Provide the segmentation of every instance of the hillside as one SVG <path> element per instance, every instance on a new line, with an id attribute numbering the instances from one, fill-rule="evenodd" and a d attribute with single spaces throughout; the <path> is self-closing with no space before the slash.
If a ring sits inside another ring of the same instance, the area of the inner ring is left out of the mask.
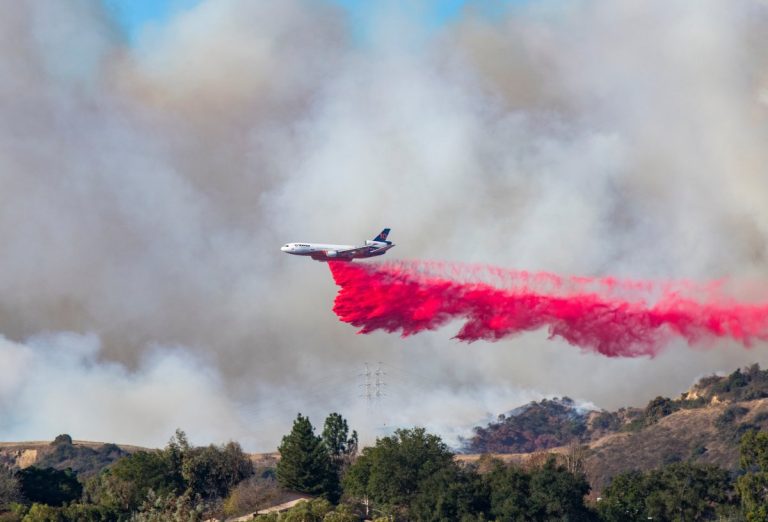
<path id="1" fill-rule="evenodd" d="M 123 456 L 144 449 L 137 446 L 74 440 L 68 435 L 60 435 L 53 442 L 44 441 L 22 442 L 0 442 L 0 464 L 13 468 L 25 468 L 33 465 L 42 468 L 50 467 L 61 470 L 69 468 L 84 477 L 94 474 Z"/>
<path id="2" fill-rule="evenodd" d="M 675 462 L 688 461 L 714 464 L 730 470 L 738 468 L 738 444 L 742 435 L 751 429 L 768 430 L 768 372 L 754 365 L 737 370 L 727 376 L 707 376 L 677 398 L 656 397 L 643 408 L 623 408 L 616 411 L 586 411 L 579 409 L 570 398 L 536 401 L 501 416 L 486 426 L 475 427 L 473 436 L 464 441 L 462 461 L 474 461 L 484 452 L 505 456 L 504 460 L 525 461 L 532 454 L 544 451 L 568 453 L 568 446 L 583 446 L 584 466 L 592 486 L 598 491 L 617 473 L 634 469 L 646 470 Z"/>
<path id="3" fill-rule="evenodd" d="M 632 432 L 616 432 L 589 442 L 585 466 L 591 485 L 598 490 L 608 483 L 609 478 L 618 473 L 634 469 L 647 470 L 674 462 L 687 461 L 715 464 L 726 469 L 737 470 L 739 463 L 738 443 L 741 437 L 748 429 L 768 430 L 768 398 L 734 403 L 718 403 L 703 407 L 676 411 L 647 426 Z"/>
<path id="4" fill-rule="evenodd" d="M 496 422 L 489 423 L 486 427 L 474 427 L 474 437 L 464 441 L 464 451 L 471 453 L 524 453 L 549 449 L 563 445 L 573 441 L 580 441 L 588 437 L 588 411 L 579 410 L 569 397 L 546 399 L 526 405 L 499 416 Z"/>

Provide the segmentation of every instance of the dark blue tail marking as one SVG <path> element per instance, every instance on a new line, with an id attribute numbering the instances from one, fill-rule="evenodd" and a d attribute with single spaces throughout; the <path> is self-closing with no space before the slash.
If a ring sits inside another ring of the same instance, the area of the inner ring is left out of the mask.
<path id="1" fill-rule="evenodd" d="M 389 228 L 384 228 L 381 233 L 372 240 L 374 241 L 385 242 L 388 236 L 391 229 Z"/>

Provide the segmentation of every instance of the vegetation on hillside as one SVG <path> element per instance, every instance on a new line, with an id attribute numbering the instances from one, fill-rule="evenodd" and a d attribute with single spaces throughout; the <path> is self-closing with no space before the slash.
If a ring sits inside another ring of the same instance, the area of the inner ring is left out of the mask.
<path id="1" fill-rule="evenodd" d="M 738 369 L 729 375 L 704 377 L 688 392 L 675 399 L 659 396 L 649 401 L 645 408 L 623 408 L 613 412 L 608 411 L 592 412 L 579 409 L 569 397 L 549 399 L 531 403 L 501 416 L 484 426 L 478 426 L 473 429 L 473 435 L 463 442 L 463 451 L 470 453 L 527 453 L 545 450 L 574 443 L 584 443 L 596 440 L 609 433 L 637 432 L 678 411 L 701 408 L 713 404 L 749 401 L 768 397 L 768 370 L 760 370 L 759 365 L 755 364 L 747 368 Z M 723 438 L 728 438 L 735 449 L 741 436 L 751 429 L 758 429 L 768 418 L 768 412 L 746 424 L 740 420 L 749 410 L 735 404 L 727 409 L 717 423 Z"/>
<path id="2" fill-rule="evenodd" d="M 577 408 L 570 398 L 564 397 L 560 399 L 545 399 L 539 402 L 533 402 L 506 415 L 500 415 L 496 422 L 491 422 L 485 427 L 475 427 L 473 436 L 464 442 L 465 451 L 473 453 L 525 453 L 543 450 L 582 440 L 587 433 L 587 412 Z"/>
<path id="3" fill-rule="evenodd" d="M 92 446 L 74 443 L 70 435 L 64 434 L 58 436 L 47 446 L 35 448 L 37 456 L 35 466 L 41 468 L 51 468 L 59 470 L 69 469 L 82 478 L 94 475 L 129 453 L 114 444 L 104 444 L 100 446 Z M 0 465 L 11 466 L 15 463 L 6 456 L 6 462 L 0 462 Z"/>
<path id="4" fill-rule="evenodd" d="M 707 377 L 677 400 L 657 396 L 644 408 L 623 409 L 616 412 L 587 412 L 579 410 L 569 398 L 541 401 L 516 410 L 475 434 L 485 450 L 511 446 L 523 450 L 554 445 L 568 445 L 568 450 L 554 455 L 538 451 L 520 463 L 505 463 L 488 454 L 475 463 L 462 463 L 439 437 L 421 428 L 403 429 L 358 452 L 357 435 L 339 413 L 329 414 L 319 435 L 307 417 L 299 414 L 280 444 L 281 458 L 275 468 L 255 468 L 236 442 L 194 448 L 179 430 L 164 449 L 124 454 L 101 471 L 93 472 L 100 457 L 115 453 L 108 444 L 92 453 L 75 451 L 69 436 L 58 436 L 42 465 L 20 470 L 0 468 L 0 522 L 200 521 L 213 517 L 238 516 L 306 494 L 313 496 L 282 515 L 259 515 L 256 520 L 351 522 L 367 518 L 393 521 L 527 521 L 722 520 L 754 522 L 768 519 L 768 432 L 764 431 L 768 402 L 742 402 L 762 395 L 767 373 L 754 366 L 723 377 Z M 592 449 L 582 443 L 606 432 L 614 434 Z M 94 463 L 60 470 L 43 464 Z M 731 448 L 741 457 L 736 465 Z"/>
<path id="5" fill-rule="evenodd" d="M 17 471 L 13 477 L 18 485 L 14 499 L 0 499 L 0 507 L 5 506 L 7 512 L 5 520 L 17 520 L 25 522 L 51 521 L 56 522 L 78 521 L 173 520 L 177 514 L 185 520 L 196 520 L 206 512 L 216 510 L 221 502 L 235 486 L 253 474 L 252 464 L 237 443 L 231 442 L 222 446 L 193 447 L 189 445 L 184 432 L 178 431 L 164 450 L 156 451 L 140 451 L 123 457 L 96 475 L 78 475 L 73 469 L 59 470 L 34 466 Z"/>
<path id="6" fill-rule="evenodd" d="M 60 470 L 70 469 L 81 477 L 92 476 L 129 453 L 114 444 L 105 444 L 100 447 L 96 448 L 73 444 L 72 438 L 68 435 L 60 435 L 52 442 L 49 450 L 43 451 L 41 456 L 35 463 L 36 467 L 45 468 L 49 467 Z"/>
<path id="7" fill-rule="evenodd" d="M 736 487 L 741 497 L 744 514 L 748 522 L 755 522 L 768 520 L 768 433 L 752 431 L 743 436 L 740 449 L 741 457 L 741 464 L 746 473 L 738 479 Z"/>

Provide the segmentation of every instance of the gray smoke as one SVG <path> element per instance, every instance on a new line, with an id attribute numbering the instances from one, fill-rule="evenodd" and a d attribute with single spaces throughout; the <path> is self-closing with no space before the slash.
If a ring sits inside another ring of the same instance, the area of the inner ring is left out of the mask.
<path id="1" fill-rule="evenodd" d="M 134 46 L 126 44 L 97 0 L 41 0 L 0 6 L 0 351 L 0 438 L 49 438 L 66 431 L 77 437 L 160 446 L 178 425 L 197 443 L 237 438 L 252 450 L 272 450 L 299 410 L 318 424 L 329 411 L 341 411 L 368 440 L 394 426 L 420 424 L 444 432 L 542 396 L 567 395 L 606 408 L 643 403 L 659 393 L 675 395 L 699 376 L 756 361 L 768 363 L 763 345 L 749 352 L 727 343 L 690 348 L 675 344 L 655 360 L 611 360 L 584 353 L 538 332 L 506 342 L 465 346 L 448 339 L 453 328 L 406 340 L 384 335 L 358 336 L 330 312 L 335 290 L 325 265 L 281 254 L 278 247 L 288 241 L 360 242 L 390 225 L 397 247 L 388 256 L 492 263 L 512 268 L 590 275 L 764 281 L 768 262 L 767 6 L 762 2 L 589 0 L 516 3 L 491 17 L 471 4 L 454 24 L 429 29 L 400 4 L 381 3 L 363 36 L 331 5 L 311 0 L 208 0 L 143 33 Z M 360 397 L 364 362 L 383 362 L 387 395 L 370 409 Z"/>

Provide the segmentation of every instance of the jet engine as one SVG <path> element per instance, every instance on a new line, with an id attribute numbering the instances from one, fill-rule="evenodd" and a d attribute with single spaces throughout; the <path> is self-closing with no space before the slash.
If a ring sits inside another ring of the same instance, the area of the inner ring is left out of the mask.
<path id="1" fill-rule="evenodd" d="M 331 257 L 332 258 L 337 256 L 337 251 L 333 250 L 328 250 L 330 251 L 326 251 L 326 253 L 327 257 Z"/>

